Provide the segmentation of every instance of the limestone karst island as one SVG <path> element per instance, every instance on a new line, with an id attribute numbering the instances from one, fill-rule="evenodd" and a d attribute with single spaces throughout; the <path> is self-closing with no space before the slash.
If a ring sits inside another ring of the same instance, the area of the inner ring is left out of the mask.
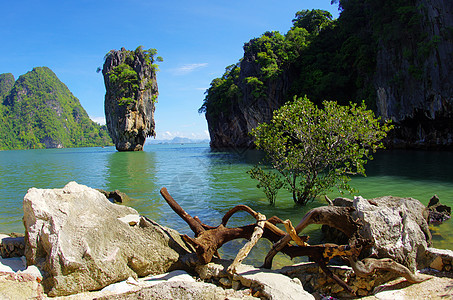
<path id="1" fill-rule="evenodd" d="M 123 48 L 119 51 L 112 50 L 106 56 L 102 72 L 104 79 L 106 89 L 105 102 L 106 125 L 118 151 L 138 151 L 143 150 L 143 146 L 147 137 L 156 137 L 154 117 L 155 106 L 158 96 L 158 88 L 156 79 L 157 65 L 153 63 L 155 59 L 156 49 L 143 50 L 140 46 L 134 51 L 129 51 Z"/>
<path id="2" fill-rule="evenodd" d="M 452 0 L 369 0 L 224 2 L 209 1 L 195 2 L 167 1 L 92 3 L 33 3 L 27 0 L 19 6 L 14 2 L 0 4 L 3 44 L 0 55 L 0 299 L 379 299 L 453 299 L 453 224 L 450 219 L 453 200 L 453 4 Z"/>

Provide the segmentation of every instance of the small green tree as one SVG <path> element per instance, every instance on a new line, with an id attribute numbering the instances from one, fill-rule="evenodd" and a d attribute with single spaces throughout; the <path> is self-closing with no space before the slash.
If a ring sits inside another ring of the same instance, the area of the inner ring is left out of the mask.
<path id="1" fill-rule="evenodd" d="M 251 176 L 251 178 L 258 180 L 257 188 L 263 188 L 265 194 L 271 205 L 275 204 L 276 197 L 279 190 L 283 187 L 284 183 L 275 172 L 266 172 L 258 166 L 255 166 L 250 170 L 246 172 Z"/>
<path id="2" fill-rule="evenodd" d="M 384 145 L 380 142 L 392 127 L 389 123 L 380 123 L 371 110 L 367 110 L 364 102 L 360 105 L 340 106 L 336 102 L 328 101 L 323 102 L 324 109 L 319 108 L 306 97 L 300 98 L 295 97 L 294 101 L 283 106 L 275 112 L 269 124 L 263 123 L 252 131 L 257 147 L 265 151 L 273 168 L 277 170 L 284 179 L 285 187 L 292 193 L 294 202 L 304 205 L 322 193 L 329 191 L 335 186 L 341 191 L 354 191 L 349 185 L 350 175 L 360 174 L 365 176 L 365 165 L 368 159 L 373 159 L 371 154 Z"/>

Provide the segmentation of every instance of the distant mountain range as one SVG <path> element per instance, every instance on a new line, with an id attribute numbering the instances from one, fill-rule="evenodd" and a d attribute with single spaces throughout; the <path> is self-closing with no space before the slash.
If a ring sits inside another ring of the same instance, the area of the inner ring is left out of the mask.
<path id="1" fill-rule="evenodd" d="M 146 142 L 146 144 L 209 144 L 209 139 L 199 140 L 195 140 L 187 138 L 181 137 L 174 137 L 173 139 L 169 140 L 162 140 L 148 139 Z"/>
<path id="2" fill-rule="evenodd" d="M 53 71 L 46 67 L 38 67 L 16 79 L 11 73 L 0 74 L 0 150 L 15 149 L 58 148 L 103 146 L 112 145 L 112 141 L 108 134 L 106 126 L 102 126 L 92 121 L 78 100 L 69 90 L 66 85 L 59 80 Z"/>

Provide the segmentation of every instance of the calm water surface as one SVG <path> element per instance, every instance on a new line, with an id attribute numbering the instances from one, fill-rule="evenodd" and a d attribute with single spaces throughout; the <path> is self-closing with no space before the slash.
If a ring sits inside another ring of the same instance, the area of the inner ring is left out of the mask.
<path id="1" fill-rule="evenodd" d="M 191 234 L 190 228 L 170 209 L 159 193 L 160 187 L 165 187 L 187 212 L 193 216 L 197 215 L 207 224 L 215 226 L 219 224 L 224 213 L 237 204 L 245 204 L 269 217 L 276 215 L 283 219 L 289 218 L 296 224 L 310 208 L 325 204 L 321 202 L 315 202 L 306 207 L 295 206 L 288 192 L 281 191 L 275 206 L 270 206 L 265 198 L 264 193 L 256 188 L 256 183 L 245 173 L 263 157 L 258 151 L 234 152 L 212 152 L 207 144 L 190 144 L 186 145 L 146 145 L 144 152 L 117 152 L 113 147 L 103 148 L 92 148 L 4 151 L 0 152 L 0 232 L 23 232 L 22 217 L 22 199 L 30 187 L 45 188 L 61 188 L 71 180 L 95 188 L 110 190 L 118 189 L 128 194 L 133 199 L 125 204 L 138 210 L 140 214 L 147 216 L 166 226 L 172 227 L 185 234 Z M 352 184 L 364 198 L 370 198 L 387 195 L 416 198 L 426 205 L 433 195 L 437 194 L 443 203 L 453 207 L 453 152 L 399 151 L 388 151 L 375 154 L 375 160 L 367 164 L 367 177 L 357 177 L 352 180 Z M 435 247 L 453 249 L 453 221 L 449 220 L 440 226 L 432 227 Z M 264 240 L 260 242 L 246 262 L 260 265 L 271 244 Z M 221 254 L 226 258 L 232 258 L 245 241 L 232 241 L 222 247 Z M 255 219 L 244 213 L 238 213 L 231 220 L 229 226 L 238 226 L 253 223 Z M 319 240 L 319 226 L 312 225 L 303 232 L 311 236 L 312 244 Z M 289 259 L 281 255 L 275 266 L 289 264 Z M 330 198 L 341 196 L 337 193 L 330 193 Z"/>

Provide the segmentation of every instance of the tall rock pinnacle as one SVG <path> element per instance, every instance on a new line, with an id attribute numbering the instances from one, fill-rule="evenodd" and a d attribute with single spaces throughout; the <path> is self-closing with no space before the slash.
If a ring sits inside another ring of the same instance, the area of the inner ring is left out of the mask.
<path id="1" fill-rule="evenodd" d="M 110 135 L 118 151 L 141 151 L 147 137 L 156 135 L 155 130 L 154 114 L 158 93 L 158 88 L 156 78 L 157 67 L 154 56 L 157 53 L 155 49 L 144 50 L 141 46 L 134 51 L 130 51 L 123 48 L 119 51 L 115 50 L 111 50 L 106 56 L 102 71 L 106 88 L 105 105 L 106 124 Z M 156 61 L 162 61 L 158 57 Z"/>

